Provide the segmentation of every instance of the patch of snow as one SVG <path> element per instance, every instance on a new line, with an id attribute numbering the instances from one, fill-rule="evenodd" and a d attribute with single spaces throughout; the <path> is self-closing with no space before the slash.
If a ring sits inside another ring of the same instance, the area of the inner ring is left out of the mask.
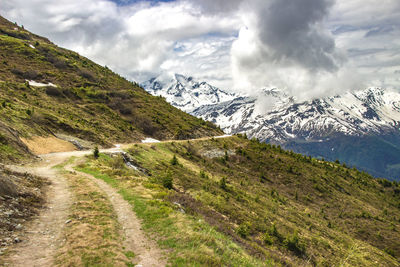
<path id="1" fill-rule="evenodd" d="M 29 44 L 30 47 L 34 49 L 37 49 L 31 44 Z"/>
<path id="2" fill-rule="evenodd" d="M 141 141 L 143 143 L 158 143 L 161 141 L 151 138 L 147 138 Z"/>
<path id="3" fill-rule="evenodd" d="M 44 84 L 46 83 L 41 83 L 31 80 L 32 81 L 26 80 L 29 84 L 30 86 L 39 87 L 45 87 L 49 86 L 56 87 L 58 86 L 52 83 Z"/>
<path id="4" fill-rule="evenodd" d="M 125 163 L 127 167 L 133 169 L 137 171 L 139 171 L 139 169 L 134 165 L 130 162 L 127 162 Z"/>
<path id="5" fill-rule="evenodd" d="M 224 135 L 213 137 L 216 139 L 224 138 L 233 136 L 230 134 L 226 134 Z"/>

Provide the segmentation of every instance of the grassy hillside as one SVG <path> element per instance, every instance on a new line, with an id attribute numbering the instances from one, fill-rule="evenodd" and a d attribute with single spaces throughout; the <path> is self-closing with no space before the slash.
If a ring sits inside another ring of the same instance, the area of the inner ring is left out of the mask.
<path id="1" fill-rule="evenodd" d="M 130 142 L 139 140 L 145 136 L 151 136 L 158 139 L 178 139 L 217 135 L 223 133 L 217 127 L 187 114 L 171 106 L 162 98 L 151 96 L 136 84 L 128 81 L 105 67 L 100 66 L 74 52 L 56 46 L 46 39 L 30 33 L 22 28 L 0 17 L 0 158 L 5 159 L 15 159 L 22 155 L 26 154 L 26 147 L 19 141 L 18 137 L 44 136 L 56 133 L 68 134 L 105 145 L 115 142 Z M 29 85 L 29 80 L 49 86 L 39 86 Z"/>
<path id="2" fill-rule="evenodd" d="M 398 183 L 375 179 L 369 175 L 336 163 L 326 162 L 285 151 L 277 147 L 259 143 L 239 136 L 231 138 L 135 145 L 128 150 L 134 164 L 142 168 L 140 173 L 124 166 L 122 159 L 103 155 L 97 160 L 91 159 L 79 169 L 88 172 L 118 188 L 125 198 L 135 204 L 135 210 L 144 221 L 144 226 L 149 232 L 156 233 L 162 246 L 171 250 L 170 259 L 173 266 L 219 266 L 223 265 L 248 266 L 398 266 L 400 262 L 400 188 Z"/>

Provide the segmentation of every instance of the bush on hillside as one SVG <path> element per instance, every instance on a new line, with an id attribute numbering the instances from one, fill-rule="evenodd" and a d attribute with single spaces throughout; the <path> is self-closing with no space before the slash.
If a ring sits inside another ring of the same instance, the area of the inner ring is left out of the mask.
<path id="1" fill-rule="evenodd" d="M 168 173 L 167 175 L 162 178 L 162 183 L 163 187 L 167 188 L 168 189 L 172 189 L 173 187 L 173 179 L 171 173 Z"/>
<path id="2" fill-rule="evenodd" d="M 93 151 L 93 155 L 95 159 L 98 159 L 99 157 L 99 150 L 97 146 L 96 146 Z"/>
<path id="3" fill-rule="evenodd" d="M 46 87 L 45 91 L 47 95 L 57 97 L 63 96 L 62 92 L 57 88 L 52 86 L 47 86 L 49 87 Z"/>
<path id="4" fill-rule="evenodd" d="M 294 232 L 293 234 L 287 237 L 286 238 L 284 241 L 284 246 L 289 250 L 293 252 L 298 256 L 306 254 L 305 253 L 305 246 L 303 242 L 300 239 L 297 232 Z"/>

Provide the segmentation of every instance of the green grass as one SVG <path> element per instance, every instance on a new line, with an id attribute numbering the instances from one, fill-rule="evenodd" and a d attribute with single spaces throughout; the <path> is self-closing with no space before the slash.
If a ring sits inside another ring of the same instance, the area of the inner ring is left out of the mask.
<path id="1" fill-rule="evenodd" d="M 158 244 L 163 248 L 172 252 L 168 254 L 171 266 L 219 266 L 223 265 L 240 266 L 274 266 L 272 261 L 263 261 L 249 256 L 245 251 L 226 236 L 218 231 L 207 223 L 200 217 L 182 213 L 175 209 L 177 208 L 167 200 L 168 193 L 158 185 L 154 183 L 152 190 L 144 189 L 147 193 L 155 194 L 157 197 L 149 197 L 137 190 L 137 187 L 131 185 L 132 180 L 128 179 L 121 179 L 113 173 L 106 174 L 93 165 L 98 163 L 109 164 L 112 159 L 105 157 L 101 157 L 100 160 L 90 162 L 87 166 L 76 169 L 92 175 L 97 178 L 101 179 L 117 189 L 124 199 L 131 203 L 135 212 L 139 218 L 143 220 L 143 228 L 149 233 L 158 237 Z"/>
<path id="2" fill-rule="evenodd" d="M 345 167 L 337 163 L 325 162 L 286 151 L 278 147 L 247 140 L 240 137 L 231 138 L 134 145 L 128 151 L 138 165 L 147 170 L 152 176 L 135 173 L 116 163 L 119 159 L 106 157 L 88 163 L 87 167 L 101 175 L 107 174 L 107 180 L 119 189 L 121 194 L 134 205 L 135 211 L 144 221 L 144 227 L 158 236 L 166 237 L 159 243 L 174 250 L 178 254 L 172 254 L 174 264 L 178 264 L 179 254 L 188 249 L 183 243 L 195 246 L 195 251 L 199 251 L 202 246 L 194 241 L 184 242 L 186 235 L 171 235 L 175 232 L 191 232 L 184 227 L 190 225 L 192 230 L 199 226 L 195 223 L 200 218 L 207 226 L 232 241 L 255 260 L 271 260 L 275 264 L 334 266 L 341 262 L 343 266 L 366 266 L 377 263 L 382 266 L 397 266 L 400 253 L 399 213 L 400 197 L 398 184 L 374 179 L 366 173 Z M 179 209 L 173 202 L 179 203 L 186 211 L 185 216 L 196 218 L 193 224 L 178 224 L 175 215 Z M 233 151 L 230 157 L 207 158 L 203 153 L 214 150 Z M 218 249 L 213 248 L 209 257 L 224 261 L 227 257 L 218 254 Z M 166 176 L 171 176 L 174 190 L 168 190 L 163 183 Z M 181 265 L 204 261 L 186 256 L 187 261 Z"/>

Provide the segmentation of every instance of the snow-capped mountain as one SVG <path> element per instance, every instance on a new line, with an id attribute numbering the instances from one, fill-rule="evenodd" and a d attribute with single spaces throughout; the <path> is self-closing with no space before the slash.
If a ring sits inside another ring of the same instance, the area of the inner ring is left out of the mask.
<path id="1" fill-rule="evenodd" d="M 152 95 L 165 97 L 168 102 L 184 111 L 189 113 L 200 106 L 221 103 L 219 102 L 229 101 L 237 97 L 235 94 L 226 92 L 205 82 L 198 82 L 192 77 L 188 77 L 178 74 L 172 75 L 174 76 L 164 75 L 153 78 L 140 85 Z"/>
<path id="2" fill-rule="evenodd" d="M 308 140 L 325 138 L 335 134 L 340 134 L 354 136 L 360 136 L 370 134 L 380 134 L 392 131 L 398 131 L 400 126 L 400 94 L 395 92 L 386 91 L 379 88 L 369 88 L 368 90 L 351 93 L 347 93 L 340 96 L 328 97 L 300 103 L 293 103 L 287 106 L 281 107 L 256 118 L 249 122 L 241 125 L 242 129 L 247 129 L 249 135 L 262 140 L 267 140 L 280 143 L 286 142 L 292 139 L 301 139 Z"/>
<path id="3" fill-rule="evenodd" d="M 359 136 L 374 133 L 378 134 L 390 131 L 398 131 L 400 126 L 400 93 L 389 91 L 379 88 L 370 88 L 366 90 L 297 103 L 294 98 L 277 89 L 263 89 L 257 97 L 241 96 L 221 90 L 204 82 L 199 82 L 190 77 L 176 74 L 167 81 L 159 78 L 153 78 L 142 85 L 148 92 L 165 97 L 167 101 L 179 108 L 196 116 L 215 123 L 221 127 L 228 134 L 244 132 L 250 137 L 255 137 L 260 140 L 283 144 L 288 141 L 301 139 L 305 140 L 322 139 L 335 134 L 341 134 L 353 136 Z"/>
<path id="4" fill-rule="evenodd" d="M 332 160 L 338 159 L 347 163 L 367 171 L 376 176 L 382 176 L 394 179 L 400 178 L 400 109 L 400 93 L 379 88 L 370 88 L 365 90 L 301 102 L 277 89 L 264 89 L 255 97 L 228 93 L 204 82 L 197 82 L 193 78 L 177 75 L 166 82 L 158 78 L 152 79 L 143 85 L 151 94 L 163 96 L 173 105 L 196 116 L 215 123 L 221 127 L 227 134 L 246 133 L 248 137 L 282 145 L 285 149 L 290 149 L 296 152 Z"/>

